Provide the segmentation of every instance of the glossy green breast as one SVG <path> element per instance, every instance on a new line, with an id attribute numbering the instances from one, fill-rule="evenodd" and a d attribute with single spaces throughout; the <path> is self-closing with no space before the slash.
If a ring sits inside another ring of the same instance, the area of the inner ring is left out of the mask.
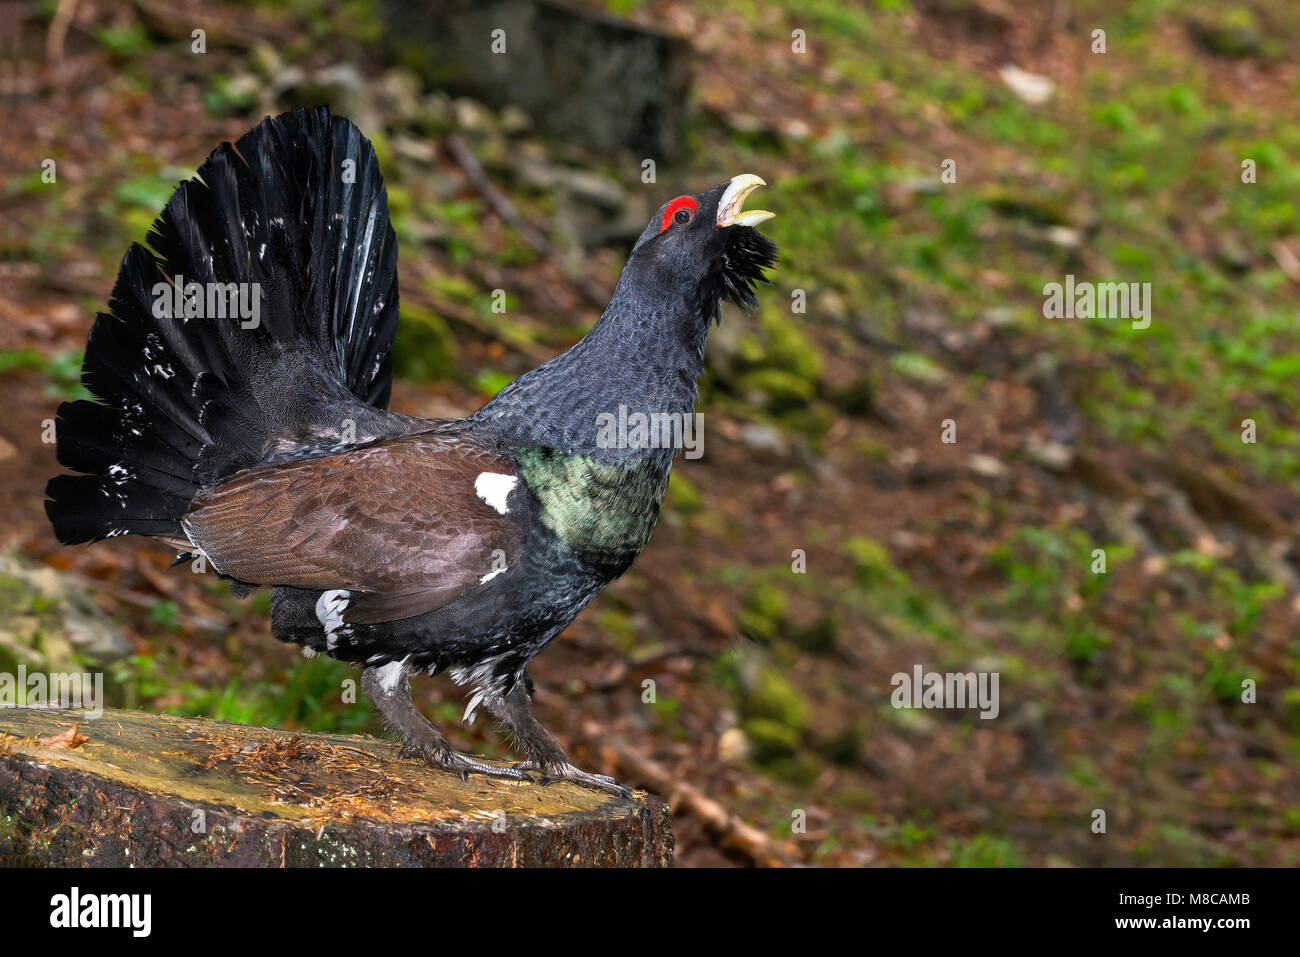
<path id="1" fill-rule="evenodd" d="M 523 479 L 540 502 L 540 518 L 544 525 L 589 566 L 613 577 L 625 571 L 644 547 L 656 523 L 667 482 L 670 462 L 649 457 L 620 465 L 603 465 L 584 455 L 568 454 L 546 449 L 526 449 L 517 453 Z"/>

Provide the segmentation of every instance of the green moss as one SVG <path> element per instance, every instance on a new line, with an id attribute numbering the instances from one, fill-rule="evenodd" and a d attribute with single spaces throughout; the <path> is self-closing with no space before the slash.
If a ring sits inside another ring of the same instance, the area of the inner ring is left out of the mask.
<path id="1" fill-rule="evenodd" d="M 744 374 L 736 383 L 736 390 L 742 397 L 776 414 L 792 409 L 803 408 L 814 395 L 815 388 L 813 383 L 785 370 L 774 368 L 760 368 Z"/>
<path id="2" fill-rule="evenodd" d="M 2 815 L 0 819 L 0 848 L 15 848 L 25 842 L 27 834 L 18 819 L 11 815 Z"/>
<path id="3" fill-rule="evenodd" d="M 694 484 L 683 475 L 679 469 L 673 471 L 670 475 L 669 486 L 665 501 L 669 504 L 672 510 L 686 514 L 692 514 L 700 511 L 703 506 L 703 501 L 700 493 Z"/>
<path id="4" fill-rule="evenodd" d="M 1068 660 L 1078 664 L 1095 663 L 1110 644 L 1110 637 L 1098 629 L 1083 624 L 1068 630 L 1065 642 L 1065 655 Z"/>
<path id="5" fill-rule="evenodd" d="M 744 608 L 739 619 L 739 627 L 744 634 L 769 644 L 778 639 L 784 627 L 788 606 L 788 601 L 783 591 L 778 587 L 769 583 L 762 583 L 753 587 L 745 599 Z"/>
<path id="6" fill-rule="evenodd" d="M 202 96 L 205 109 L 210 113 L 217 116 L 228 116 L 246 114 L 256 106 L 258 93 L 256 78 L 248 75 L 233 78 L 223 73 L 215 73 L 209 79 L 209 83 Z"/>
<path id="7" fill-rule="evenodd" d="M 644 645 L 644 641 L 637 631 L 635 624 L 625 608 L 611 607 L 611 601 L 599 602 L 589 613 L 603 640 L 607 640 L 615 647 L 627 653 L 632 653 Z M 459 713 L 455 717 L 459 721 Z"/>
<path id="8" fill-rule="evenodd" d="M 801 750 L 795 754 L 771 758 L 766 763 L 766 769 L 772 776 L 797 785 L 806 786 L 813 783 L 825 771 L 825 762 L 816 754 L 807 750 Z"/>
<path id="9" fill-rule="evenodd" d="M 435 297 L 464 305 L 475 305 L 480 298 L 481 292 L 478 286 L 464 277 L 456 274 L 439 272 L 430 275 L 422 280 L 422 286 Z"/>
<path id="10" fill-rule="evenodd" d="M 132 21 L 119 26 L 103 27 L 94 32 L 94 38 L 115 57 L 124 58 L 136 58 L 145 53 L 151 46 L 149 35 L 145 28 L 138 22 Z"/>
<path id="11" fill-rule="evenodd" d="M 403 305 L 393 352 L 394 371 L 397 376 L 418 381 L 436 381 L 451 377 L 458 369 L 458 346 L 450 326 L 436 311 L 413 305 Z"/>
<path id="12" fill-rule="evenodd" d="M 844 549 L 853 564 L 855 577 L 862 585 L 870 587 L 901 584 L 906 581 L 906 575 L 895 567 L 887 547 L 878 541 L 864 537 L 852 537 L 844 542 Z"/>
<path id="13" fill-rule="evenodd" d="M 751 745 L 753 758 L 760 763 L 767 763 L 781 759 L 791 757 L 797 753 L 801 744 L 801 735 L 797 730 L 777 721 L 764 718 L 749 718 L 742 723 L 742 727 Z"/>
<path id="14" fill-rule="evenodd" d="M 1292 734 L 1300 734 L 1300 688 L 1286 688 L 1282 694 L 1282 701 L 1285 723 Z"/>
<path id="15" fill-rule="evenodd" d="M 1206 8 L 1199 10 L 1189 18 L 1193 34 L 1205 49 L 1225 58 L 1240 59 L 1260 57 L 1271 58 L 1279 54 L 1281 47 L 1277 40 L 1266 35 L 1260 26 L 1254 11 L 1245 6 L 1227 5 Z"/>
<path id="16" fill-rule="evenodd" d="M 795 316 L 777 308 L 767 308 L 761 315 L 761 327 L 765 341 L 764 358 L 767 365 L 785 370 L 793 376 L 812 382 L 819 381 L 824 372 L 824 359 L 818 347 L 807 334 L 795 324 L 802 316 Z"/>
<path id="17" fill-rule="evenodd" d="M 58 605 L 32 590 L 32 586 L 14 575 L 0 575 L 0 670 L 13 675 L 20 664 L 30 669 L 48 672 L 70 672 L 79 670 L 78 655 L 68 639 Z"/>
<path id="18" fill-rule="evenodd" d="M 979 834 L 966 843 L 950 842 L 950 849 L 954 866 L 979 868 L 998 867 L 1023 867 L 1025 863 L 1023 856 L 1017 847 L 1010 841 L 1003 837 L 986 834 Z"/>
<path id="19" fill-rule="evenodd" d="M 776 722 L 802 736 L 809 726 L 809 705 L 800 690 L 771 664 L 761 664 L 748 682 L 742 682 L 742 711 L 747 719 L 761 719 Z"/>
<path id="20" fill-rule="evenodd" d="M 949 373 L 927 356 L 917 352 L 903 352 L 891 357 L 890 364 L 895 371 L 920 384 L 933 385 L 941 384 L 948 379 Z"/>

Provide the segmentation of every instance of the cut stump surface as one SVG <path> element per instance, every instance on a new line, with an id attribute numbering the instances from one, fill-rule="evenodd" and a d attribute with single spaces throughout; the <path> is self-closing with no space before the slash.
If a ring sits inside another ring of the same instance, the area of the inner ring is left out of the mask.
<path id="1" fill-rule="evenodd" d="M 664 803 L 641 792 L 628 800 L 562 783 L 546 785 L 472 776 L 467 782 L 411 759 L 399 759 L 397 744 L 368 737 L 291 732 L 206 720 L 110 709 L 91 721 L 83 712 L 4 708 L 0 710 L 0 866 L 667 866 L 672 858 L 671 818 Z"/>

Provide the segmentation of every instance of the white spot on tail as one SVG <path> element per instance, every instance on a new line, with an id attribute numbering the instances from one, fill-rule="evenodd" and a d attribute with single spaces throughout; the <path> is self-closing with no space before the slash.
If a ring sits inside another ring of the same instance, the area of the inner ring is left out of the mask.
<path id="1" fill-rule="evenodd" d="M 480 584 L 484 584 L 507 570 L 506 568 L 501 568 L 492 571 L 484 575 L 480 579 Z"/>
<path id="2" fill-rule="evenodd" d="M 478 496 L 501 514 L 506 514 L 508 510 L 507 498 L 518 482 L 517 476 L 499 473 L 483 472 L 478 475 L 475 481 L 475 490 Z"/>

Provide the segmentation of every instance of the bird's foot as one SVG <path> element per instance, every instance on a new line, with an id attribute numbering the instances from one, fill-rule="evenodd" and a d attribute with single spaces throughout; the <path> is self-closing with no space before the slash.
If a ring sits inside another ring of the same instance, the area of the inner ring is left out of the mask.
<path id="1" fill-rule="evenodd" d="M 407 744 L 403 746 L 399 753 L 400 757 L 419 757 L 431 766 L 457 775 L 462 781 L 466 781 L 471 773 L 494 777 L 530 782 L 534 779 L 521 768 L 493 764 L 463 753 L 449 749 Z"/>
<path id="2" fill-rule="evenodd" d="M 627 799 L 632 799 L 632 792 L 620 784 L 612 777 L 583 771 L 568 762 L 552 763 L 541 765 L 533 760 L 526 760 L 515 764 L 513 768 L 521 772 L 536 771 L 542 774 L 539 783 L 547 785 L 560 781 L 568 781 L 591 789 L 603 791 Z"/>

